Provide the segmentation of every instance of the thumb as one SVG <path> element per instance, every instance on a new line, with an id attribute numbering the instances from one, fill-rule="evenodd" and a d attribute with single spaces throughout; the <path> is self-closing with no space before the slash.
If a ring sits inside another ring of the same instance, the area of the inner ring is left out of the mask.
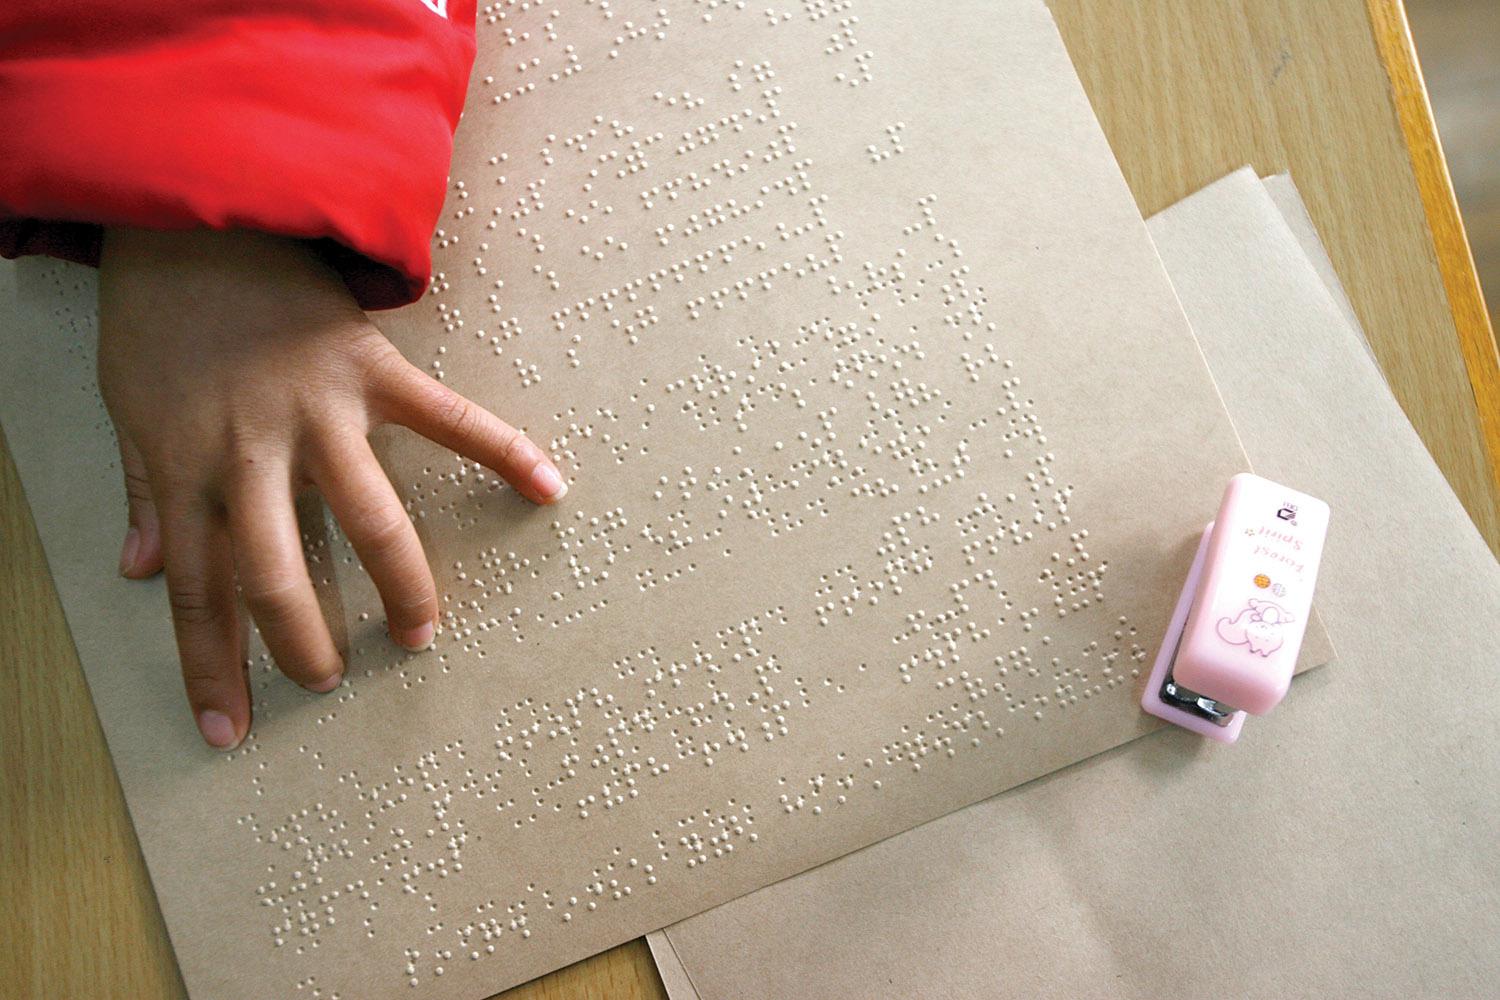
<path id="1" fill-rule="evenodd" d="M 128 527 L 122 548 L 119 566 L 121 575 L 134 579 L 146 578 L 160 571 L 163 565 L 160 525 L 144 463 L 138 450 L 125 432 L 117 429 L 117 433 L 128 505 Z"/>

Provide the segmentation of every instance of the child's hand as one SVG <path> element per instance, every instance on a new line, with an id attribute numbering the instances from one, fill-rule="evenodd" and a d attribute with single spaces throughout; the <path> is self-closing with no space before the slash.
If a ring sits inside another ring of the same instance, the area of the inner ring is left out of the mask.
<path id="1" fill-rule="evenodd" d="M 336 274 L 299 241 L 246 232 L 113 230 L 106 234 L 100 274 L 99 384 L 119 437 L 129 502 L 129 523 L 119 568 L 126 577 L 146 577 L 164 567 L 188 698 L 204 738 L 215 747 L 233 747 L 245 737 L 250 719 L 235 582 L 281 670 L 302 685 L 320 693 L 338 685 L 344 668 L 317 603 L 304 558 L 292 501 L 299 490 L 316 486 L 332 509 L 382 595 L 391 636 L 408 649 L 424 647 L 433 636 L 438 609 L 433 578 L 408 515 L 365 439 L 377 423 L 396 422 L 493 469 L 528 499 L 544 503 L 561 498 L 566 484 L 545 454 L 516 430 L 413 367 L 369 322 Z"/>

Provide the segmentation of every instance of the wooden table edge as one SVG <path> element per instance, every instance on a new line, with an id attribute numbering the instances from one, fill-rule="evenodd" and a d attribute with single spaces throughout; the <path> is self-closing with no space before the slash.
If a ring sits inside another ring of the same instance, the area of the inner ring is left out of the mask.
<path id="1" fill-rule="evenodd" d="M 1390 84 L 1391 101 L 1409 156 L 1474 399 L 1492 488 L 1500 496 L 1500 353 L 1428 97 L 1403 0 L 1366 0 L 1366 9 L 1376 48 Z"/>

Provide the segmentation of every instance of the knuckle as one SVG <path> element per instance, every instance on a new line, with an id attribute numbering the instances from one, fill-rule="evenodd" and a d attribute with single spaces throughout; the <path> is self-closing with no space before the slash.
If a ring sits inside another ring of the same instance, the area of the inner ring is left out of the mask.
<path id="1" fill-rule="evenodd" d="M 246 605 L 262 628 L 273 628 L 295 618 L 300 608 L 300 590 L 299 581 L 289 575 L 254 580 L 243 584 L 242 593 Z"/>
<path id="2" fill-rule="evenodd" d="M 353 359 L 363 363 L 367 369 L 372 370 L 397 362 L 404 363 L 404 357 L 391 341 L 374 325 L 362 319 L 356 327 L 348 341 L 348 349 Z"/>
<path id="3" fill-rule="evenodd" d="M 396 619 L 403 623 L 420 624 L 431 620 L 436 610 L 436 599 L 431 587 L 424 582 L 419 586 L 413 586 L 391 596 L 386 596 L 387 617 Z"/>
<path id="4" fill-rule="evenodd" d="M 124 473 L 125 491 L 128 499 L 134 504 L 153 504 L 153 499 L 150 482 L 141 471 L 127 467 Z"/>
<path id="5" fill-rule="evenodd" d="M 155 489 L 152 495 L 153 499 L 159 499 L 158 507 L 168 520 L 182 522 L 192 518 L 208 490 L 208 484 L 212 479 L 204 474 L 195 466 L 185 461 L 177 461 L 168 456 L 151 466 L 151 483 Z"/>
<path id="6" fill-rule="evenodd" d="M 366 380 L 373 385 L 393 388 L 409 377 L 411 367 L 399 350 L 375 328 L 371 327 L 350 341 L 349 349 L 351 362 L 364 373 Z"/>
<path id="7" fill-rule="evenodd" d="M 220 622 L 225 614 L 222 606 L 210 594 L 207 587 L 196 580 L 169 586 L 169 605 L 174 621 L 181 626 L 190 627 L 211 625 Z"/>
<path id="8" fill-rule="evenodd" d="M 363 545 L 376 557 L 388 557 L 403 553 L 408 546 L 412 526 L 404 511 L 385 506 L 356 517 L 355 528 Z"/>
<path id="9" fill-rule="evenodd" d="M 277 658 L 277 665 L 287 676 L 307 682 L 318 680 L 340 673 L 341 665 L 337 659 L 328 660 L 316 654 L 300 650 L 293 652 L 285 652 Z"/>
<path id="10" fill-rule="evenodd" d="M 273 440 L 271 435 L 261 429 L 249 426 L 244 422 L 237 421 L 226 429 L 226 440 L 223 452 L 223 472 L 226 483 L 231 492 L 244 488 L 271 473 L 284 455 L 284 448 Z"/>
<path id="11" fill-rule="evenodd" d="M 450 436 L 461 439 L 468 438 L 478 430 L 479 417 L 476 406 L 458 393 L 442 392 L 435 405 L 435 415 L 440 424 Z"/>
<path id="12" fill-rule="evenodd" d="M 190 699 L 196 702 L 215 691 L 228 679 L 228 672 L 206 659 L 191 655 L 183 655 L 182 660 L 182 677 Z"/>
<path id="13" fill-rule="evenodd" d="M 513 431 L 501 442 L 501 458 L 508 467 L 520 468 L 536 464 L 540 459 L 540 452 L 526 436 L 518 431 Z"/>

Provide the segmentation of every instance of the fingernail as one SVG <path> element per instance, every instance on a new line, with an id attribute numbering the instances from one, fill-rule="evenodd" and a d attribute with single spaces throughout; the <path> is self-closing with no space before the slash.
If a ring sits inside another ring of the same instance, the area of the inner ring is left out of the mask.
<path id="1" fill-rule="evenodd" d="M 306 685 L 307 690 L 322 694 L 332 691 L 340 685 L 343 675 L 342 671 L 339 671 L 319 682 Z"/>
<path id="2" fill-rule="evenodd" d="M 414 651 L 424 649 L 432 643 L 435 633 L 434 625 L 430 622 L 418 627 L 407 631 L 396 637 L 399 644 L 408 649 Z"/>
<path id="3" fill-rule="evenodd" d="M 238 742 L 233 724 L 227 715 L 215 710 L 204 710 L 197 715 L 197 722 L 204 739 L 213 747 L 221 749 L 232 749 Z"/>
<path id="4" fill-rule="evenodd" d="M 567 485 L 558 471 L 550 463 L 544 462 L 536 465 L 531 478 L 532 486 L 535 492 L 547 500 L 554 501 L 563 497 L 567 492 Z"/>
<path id="5" fill-rule="evenodd" d="M 122 576 L 127 575 L 134 565 L 140 548 L 140 532 L 136 527 L 130 526 L 125 536 L 120 558 L 119 571 Z"/>

